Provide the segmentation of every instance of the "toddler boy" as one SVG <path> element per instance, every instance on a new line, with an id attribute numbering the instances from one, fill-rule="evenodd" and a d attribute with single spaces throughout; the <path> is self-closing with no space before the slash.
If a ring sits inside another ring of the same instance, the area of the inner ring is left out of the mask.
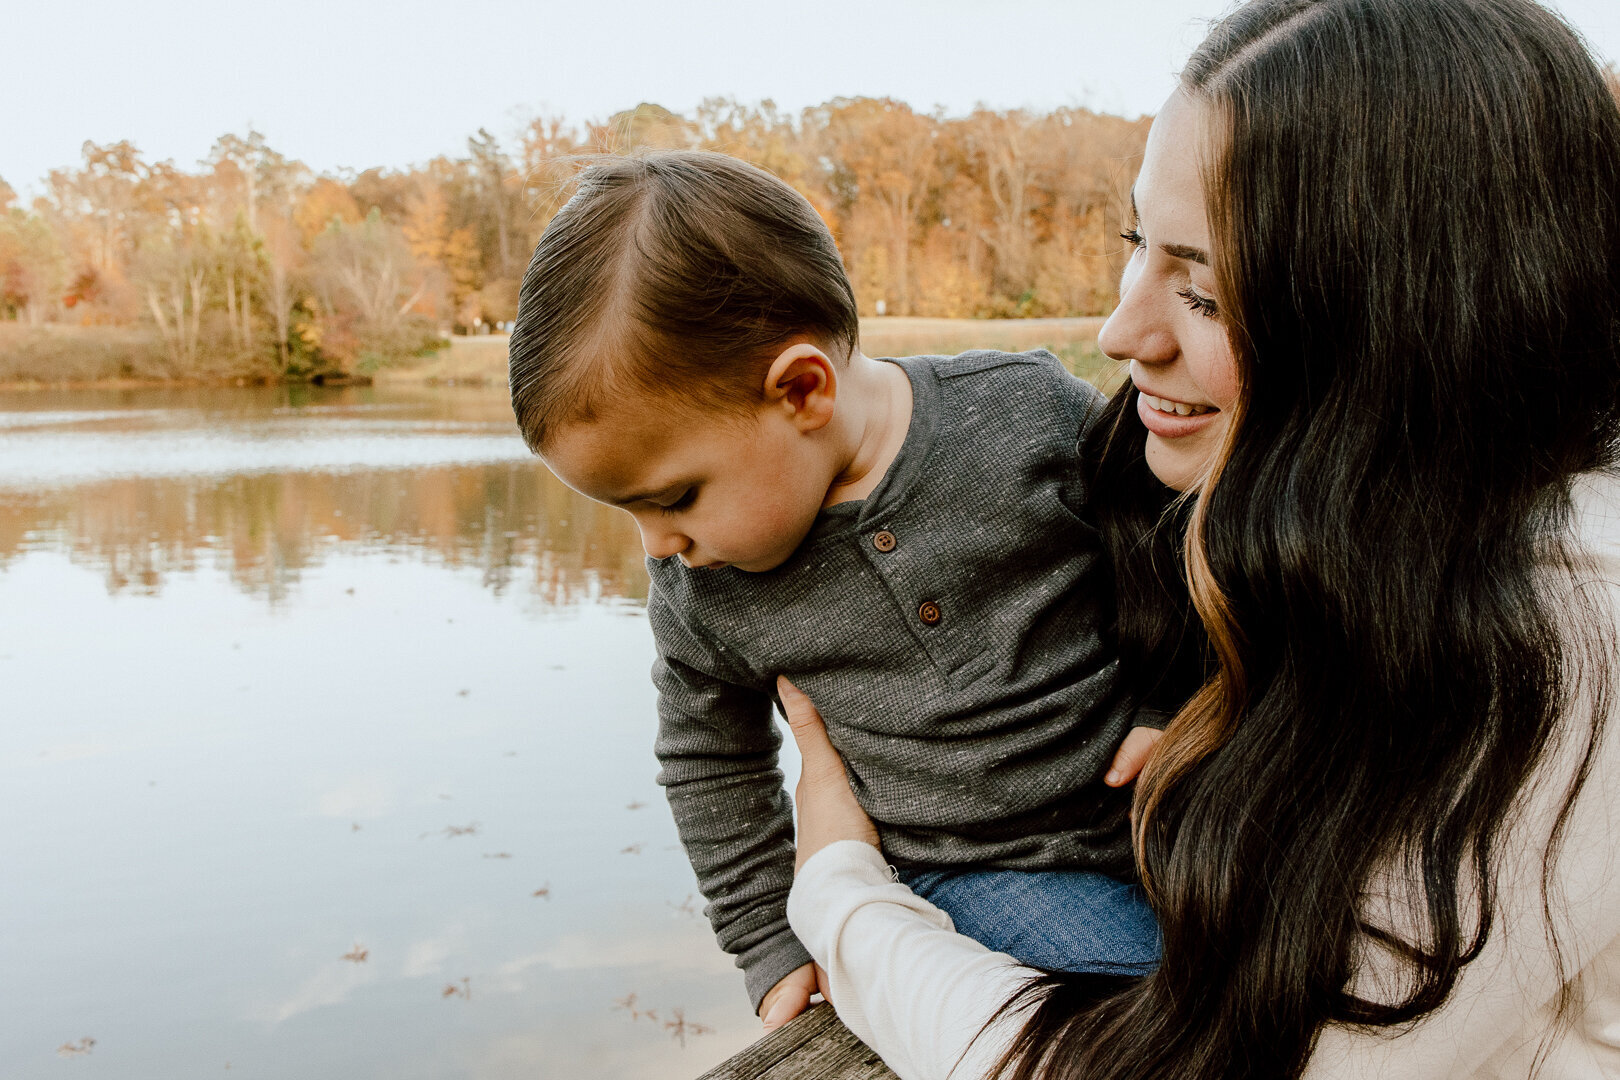
<path id="1" fill-rule="evenodd" d="M 720 155 L 669 152 L 593 165 L 540 241 L 525 279 L 510 351 L 513 406 L 526 440 L 569 487 L 633 514 L 648 556 L 660 723 L 656 747 L 669 800 L 722 947 L 737 955 L 751 998 L 771 1027 L 804 1008 L 814 987 L 813 969 L 785 920 L 794 859 L 791 810 L 776 761 L 781 739 L 771 717 L 776 676 L 784 674 L 818 705 L 886 852 L 905 880 L 953 916 L 958 929 L 1037 967 L 1137 971 L 1157 958 L 1157 930 L 1131 875 L 1126 784 L 1153 741 L 1136 724 L 1116 692 L 1109 576 L 1098 533 L 1088 522 L 1078 446 L 1103 399 L 1045 352 L 874 360 L 860 353 L 855 303 L 832 237 L 805 199 L 769 174 Z"/>

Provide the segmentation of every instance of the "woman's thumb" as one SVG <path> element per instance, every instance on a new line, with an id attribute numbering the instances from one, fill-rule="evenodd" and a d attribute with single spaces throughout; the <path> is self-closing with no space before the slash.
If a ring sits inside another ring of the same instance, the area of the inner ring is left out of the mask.
<path id="1" fill-rule="evenodd" d="M 801 754 L 802 768 L 795 794 L 798 823 L 796 866 L 802 866 L 805 860 L 829 844 L 841 840 L 858 840 L 876 847 L 880 843 L 875 827 L 856 799 L 842 759 L 829 739 L 820 715 L 807 697 L 783 677 L 778 677 L 777 689 L 792 732 Z"/>
<path id="2" fill-rule="evenodd" d="M 834 765 L 842 778 L 842 764 L 826 733 L 824 722 L 810 699 L 784 676 L 778 676 L 777 689 L 791 731 L 798 746 L 806 770 L 817 769 L 824 770 Z"/>

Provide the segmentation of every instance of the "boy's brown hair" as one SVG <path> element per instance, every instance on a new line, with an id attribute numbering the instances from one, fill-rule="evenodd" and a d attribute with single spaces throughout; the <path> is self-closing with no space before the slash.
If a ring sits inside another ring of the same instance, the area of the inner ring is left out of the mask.
<path id="1" fill-rule="evenodd" d="M 669 400 L 672 390 L 687 404 L 743 413 L 760 400 L 761 383 L 772 358 L 793 339 L 810 339 L 842 363 L 859 342 L 855 299 L 833 238 L 811 205 L 787 184 L 761 169 L 724 155 L 687 150 L 602 159 L 579 174 L 577 190 L 543 233 L 525 275 L 509 349 L 509 381 L 518 425 L 530 449 L 540 450 L 561 425 L 595 419 L 605 404 L 628 390 L 650 391 Z"/>

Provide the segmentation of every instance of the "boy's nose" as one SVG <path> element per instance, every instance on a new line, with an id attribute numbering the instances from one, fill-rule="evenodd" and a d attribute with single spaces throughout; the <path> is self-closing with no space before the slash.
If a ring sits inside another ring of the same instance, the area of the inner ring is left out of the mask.
<path id="1" fill-rule="evenodd" d="M 656 559 L 663 559 L 687 550 L 690 546 L 690 540 L 678 531 L 658 528 L 653 525 L 638 523 L 644 550 L 649 557 Z"/>

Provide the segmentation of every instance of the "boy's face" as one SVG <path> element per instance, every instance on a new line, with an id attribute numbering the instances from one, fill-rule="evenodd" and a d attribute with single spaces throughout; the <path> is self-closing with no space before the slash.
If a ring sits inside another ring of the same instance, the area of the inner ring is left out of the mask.
<path id="1" fill-rule="evenodd" d="M 554 434 L 540 454 L 551 471 L 568 486 L 594 500 L 627 510 L 637 522 L 646 554 L 656 559 L 678 556 L 686 566 L 704 568 L 732 566 L 751 573 L 774 569 L 789 557 L 809 531 L 835 478 L 809 438 L 778 410 L 762 407 L 753 418 L 672 408 L 642 399 L 631 399 L 609 416 L 564 426 Z"/>

